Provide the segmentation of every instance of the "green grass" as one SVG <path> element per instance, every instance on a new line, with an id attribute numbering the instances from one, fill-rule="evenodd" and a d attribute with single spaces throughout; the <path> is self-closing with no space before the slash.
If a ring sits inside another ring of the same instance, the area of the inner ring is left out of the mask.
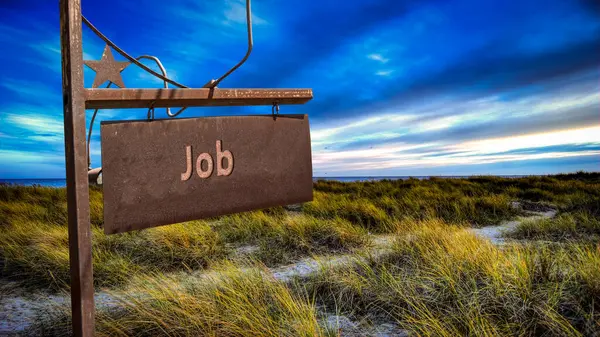
<path id="1" fill-rule="evenodd" d="M 318 181 L 316 187 L 315 201 L 307 204 L 304 208 L 305 212 L 316 216 L 327 217 L 337 216 L 345 218 L 377 232 L 388 232 L 394 228 L 393 223 L 399 220 L 409 218 L 422 220 L 436 218 L 441 218 L 450 223 L 468 223 L 474 226 L 494 224 L 517 215 L 517 211 L 510 207 L 510 201 L 516 198 L 504 192 L 496 193 L 490 193 L 477 183 L 459 179 L 440 179 L 435 178 L 428 180 L 419 180 L 415 179 L 391 181 L 343 183 L 332 181 Z"/>
<path id="2" fill-rule="evenodd" d="M 118 287 L 128 282 L 132 274 L 204 269 L 231 257 L 238 246 L 255 245 L 258 249 L 253 256 L 269 265 L 290 262 L 303 256 L 327 252 L 344 252 L 368 243 L 368 234 L 366 230 L 343 219 L 319 219 L 303 214 L 291 214 L 280 208 L 238 214 L 205 221 L 194 221 L 115 235 L 105 235 L 102 229 L 102 199 L 101 189 L 90 189 L 93 247 L 94 283 L 100 287 Z M 33 187 L 0 186 L 1 233 L 0 238 L 0 278 L 17 280 L 29 287 L 64 289 L 69 285 L 68 234 L 66 223 L 66 198 L 64 189 Z"/>
<path id="3" fill-rule="evenodd" d="M 347 195 L 327 194 L 315 191 L 314 200 L 304 205 L 303 210 L 306 213 L 317 217 L 326 218 L 342 218 L 359 225 L 364 228 L 378 232 L 388 232 L 393 222 L 392 217 L 385 212 L 382 208 L 376 206 L 371 200 L 364 198 L 354 198 Z"/>
<path id="4" fill-rule="evenodd" d="M 573 213 L 563 213 L 554 218 L 524 221 L 512 231 L 504 235 L 510 238 L 519 239 L 538 240 L 557 241 L 561 242 L 568 241 L 575 241 L 596 242 L 600 241 L 600 218 L 584 211 L 578 211 Z"/>
<path id="5" fill-rule="evenodd" d="M 205 222 L 191 222 L 120 235 L 108 236 L 98 227 L 92 227 L 93 243 L 94 282 L 97 287 L 112 287 L 121 285 L 127 282 L 133 273 L 143 271 L 187 269 L 198 269 L 206 267 L 211 261 L 225 256 L 225 247 L 218 235 Z M 0 251 L 4 260 L 1 275 L 9 279 L 23 281 L 27 286 L 55 288 L 66 288 L 70 282 L 67 226 L 50 224 L 38 221 L 20 222 L 13 221 L 10 226 L 6 226 L 7 232 L 0 237 Z"/>
<path id="6" fill-rule="evenodd" d="M 369 242 L 368 232 L 363 228 L 341 218 L 321 219 L 303 214 L 289 214 L 278 209 L 274 210 L 251 212 L 223 217 L 215 221 L 215 229 L 229 242 L 243 243 L 257 246 L 258 249 L 253 256 L 269 266 L 291 262 L 303 256 L 323 253 L 346 252 L 354 248 L 362 246 Z"/>
<path id="7" fill-rule="evenodd" d="M 493 200 L 486 200 L 485 197 L 506 198 L 513 200 L 527 200 L 535 202 L 547 202 L 566 210 L 588 204 L 590 208 L 597 207 L 600 196 L 600 173 L 580 173 L 576 174 L 548 176 L 535 176 L 519 178 L 506 178 L 491 176 L 481 176 L 464 179 L 432 178 L 423 180 L 416 179 L 357 182 L 347 183 L 335 181 L 318 181 L 315 186 L 316 190 L 327 194 L 344 195 L 354 199 L 365 198 L 373 202 L 385 199 L 395 200 L 402 212 L 409 210 L 420 211 L 419 217 L 431 215 L 441 217 L 448 222 L 457 223 L 464 221 L 476 223 L 478 219 L 501 219 L 506 216 L 506 205 Z M 475 201 L 482 209 L 464 212 L 463 206 L 470 204 Z M 455 209 L 461 209 L 460 213 L 456 214 Z"/>

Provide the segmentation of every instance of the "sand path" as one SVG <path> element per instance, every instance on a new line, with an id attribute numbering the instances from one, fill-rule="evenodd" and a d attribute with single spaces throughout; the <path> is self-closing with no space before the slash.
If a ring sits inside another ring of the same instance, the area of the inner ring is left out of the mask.
<path id="1" fill-rule="evenodd" d="M 504 233 L 508 232 L 516 228 L 520 224 L 524 221 L 538 220 L 546 218 L 552 218 L 556 215 L 557 211 L 555 210 L 550 210 L 542 212 L 529 212 L 531 215 L 523 217 L 519 217 L 518 219 L 504 222 L 499 225 L 482 227 L 483 228 L 474 228 L 470 229 L 473 233 L 480 237 L 487 238 L 493 243 L 497 245 L 501 245 L 505 244 L 505 238 L 503 237 Z"/>

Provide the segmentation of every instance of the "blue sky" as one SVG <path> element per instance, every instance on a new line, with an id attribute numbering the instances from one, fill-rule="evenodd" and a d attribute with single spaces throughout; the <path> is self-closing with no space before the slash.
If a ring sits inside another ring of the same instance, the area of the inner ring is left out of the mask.
<path id="1" fill-rule="evenodd" d="M 310 116 L 314 176 L 528 174 L 600 170 L 600 2 L 593 0 L 547 0 L 543 1 L 473 0 L 416 1 L 398 0 L 301 0 L 253 0 L 254 50 L 247 63 L 219 85 L 223 88 L 313 88 L 315 99 L 304 106 L 283 106 L 280 113 L 306 113 Z M 34 0 L 4 0 L 0 2 L 0 148 L 0 178 L 64 178 L 64 158 L 58 1 Z M 83 13 L 97 28 L 132 55 L 158 55 L 172 78 L 191 87 L 198 87 L 225 72 L 244 55 L 246 47 L 244 0 L 181 0 L 159 1 L 82 0 Z M 181 117 L 270 113 L 270 107 L 189 108 Z M 126 87 L 162 87 L 162 83 L 133 65 L 122 72 Z M 104 47 L 103 42 L 84 26 L 84 59 L 99 59 Z M 99 120 L 144 119 L 147 110 L 130 110 L 106 110 L 99 112 Z M 92 143 L 92 165 L 100 166 L 100 133 L 95 131 Z M 86 68 L 85 83 L 90 88 L 95 73 Z M 166 117 L 163 110 L 157 110 L 157 118 Z"/>

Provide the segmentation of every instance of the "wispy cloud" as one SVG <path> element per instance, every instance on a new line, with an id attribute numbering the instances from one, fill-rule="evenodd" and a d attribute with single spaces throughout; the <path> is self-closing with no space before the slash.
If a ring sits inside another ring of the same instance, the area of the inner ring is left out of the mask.
<path id="1" fill-rule="evenodd" d="M 369 117 L 348 118 L 336 124 L 314 130 L 317 135 L 316 151 L 325 146 L 337 148 L 357 148 L 375 146 L 380 146 L 382 142 L 444 142 L 450 144 L 459 140 L 484 137 L 502 137 L 517 136 L 523 133 L 532 133 L 588 126 L 590 122 L 600 119 L 600 96 L 596 95 L 600 87 L 600 81 L 592 86 L 576 84 L 568 85 L 548 91 L 506 101 L 502 96 L 496 95 L 473 98 L 448 98 L 410 104 L 405 106 L 392 105 L 370 113 Z M 368 141 L 358 139 L 364 135 L 374 135 Z M 398 134 L 395 138 L 388 137 L 389 134 Z"/>
<path id="2" fill-rule="evenodd" d="M 40 115 L 36 115 L 26 114 L 28 115 L 19 114 L 7 113 L 4 117 L 8 123 L 12 124 L 13 127 L 18 127 L 26 129 L 35 133 L 39 133 L 62 134 L 64 130 L 63 120 L 52 118 L 48 116 Z"/>
<path id="3" fill-rule="evenodd" d="M 468 141 L 448 148 L 451 151 L 464 151 L 469 154 L 484 154 L 513 151 L 518 149 L 547 147 L 556 145 L 575 144 L 589 144 L 600 143 L 600 127 L 590 127 L 577 129 L 524 135 L 520 136 L 507 137 Z"/>
<path id="4" fill-rule="evenodd" d="M 226 25 L 237 24 L 245 24 L 247 19 L 245 0 L 224 0 L 225 7 L 223 12 L 225 19 L 221 22 Z M 264 19 L 255 14 L 252 14 L 252 21 L 253 25 L 263 25 L 269 23 Z"/>
<path id="5" fill-rule="evenodd" d="M 377 61 L 384 64 L 388 62 L 389 60 L 389 59 L 382 56 L 381 54 L 374 53 L 372 54 L 367 55 L 368 58 L 372 60 Z"/>
<path id="6" fill-rule="evenodd" d="M 0 149 L 0 156 L 3 162 L 16 164 L 20 163 L 25 164 L 32 164 L 55 163 L 59 163 L 64 162 L 64 154 L 60 153 L 42 153 L 35 151 L 26 151 L 8 150 Z"/>
<path id="7" fill-rule="evenodd" d="M 391 75 L 394 71 L 395 70 L 380 70 L 375 73 L 375 74 L 379 76 L 387 76 Z"/>

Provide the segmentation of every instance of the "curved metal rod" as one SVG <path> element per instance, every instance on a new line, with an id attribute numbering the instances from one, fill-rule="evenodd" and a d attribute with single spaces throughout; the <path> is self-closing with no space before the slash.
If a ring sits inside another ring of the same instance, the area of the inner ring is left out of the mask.
<path id="1" fill-rule="evenodd" d="M 157 57 L 149 55 L 142 55 L 138 57 L 137 56 L 136 60 L 145 59 L 154 60 L 157 65 L 160 69 L 163 76 L 167 77 L 167 73 L 166 70 L 159 59 Z M 175 117 L 183 112 L 188 107 L 184 107 L 179 110 L 175 113 L 171 113 L 170 107 L 166 107 L 166 112 L 169 117 Z M 168 82 L 164 80 L 164 88 L 168 88 Z"/>
<path id="2" fill-rule="evenodd" d="M 120 54 L 134 64 L 151 74 L 161 79 L 167 83 L 170 83 L 181 88 L 188 88 L 187 86 L 170 79 L 164 75 L 159 74 L 151 69 L 147 67 L 120 48 L 103 34 L 86 18 L 82 14 L 82 21 L 99 37 Z M 246 0 L 246 16 L 247 22 L 248 44 L 247 52 L 240 62 L 239 62 L 226 73 L 216 80 L 211 80 L 203 86 L 206 88 L 215 88 L 218 84 L 241 66 L 249 57 L 253 48 L 252 26 L 251 9 L 251 0 Z"/>
<path id="3" fill-rule="evenodd" d="M 136 59 L 131 56 L 125 52 L 104 35 L 95 27 L 82 15 L 82 19 L 85 24 L 99 37 L 103 40 L 116 51 L 128 60 L 149 73 L 161 79 L 166 82 L 170 83 L 178 87 L 183 88 L 188 88 L 188 87 L 175 81 L 168 78 L 156 72 L 144 65 Z"/>
<path id="4" fill-rule="evenodd" d="M 248 44 L 248 48 L 246 54 L 240 62 L 233 67 L 226 73 L 216 80 L 212 80 L 204 85 L 204 88 L 214 88 L 224 79 L 240 67 L 249 57 L 252 51 L 253 47 L 252 27 L 251 8 L 250 0 L 246 0 L 246 16 L 247 22 Z"/>

